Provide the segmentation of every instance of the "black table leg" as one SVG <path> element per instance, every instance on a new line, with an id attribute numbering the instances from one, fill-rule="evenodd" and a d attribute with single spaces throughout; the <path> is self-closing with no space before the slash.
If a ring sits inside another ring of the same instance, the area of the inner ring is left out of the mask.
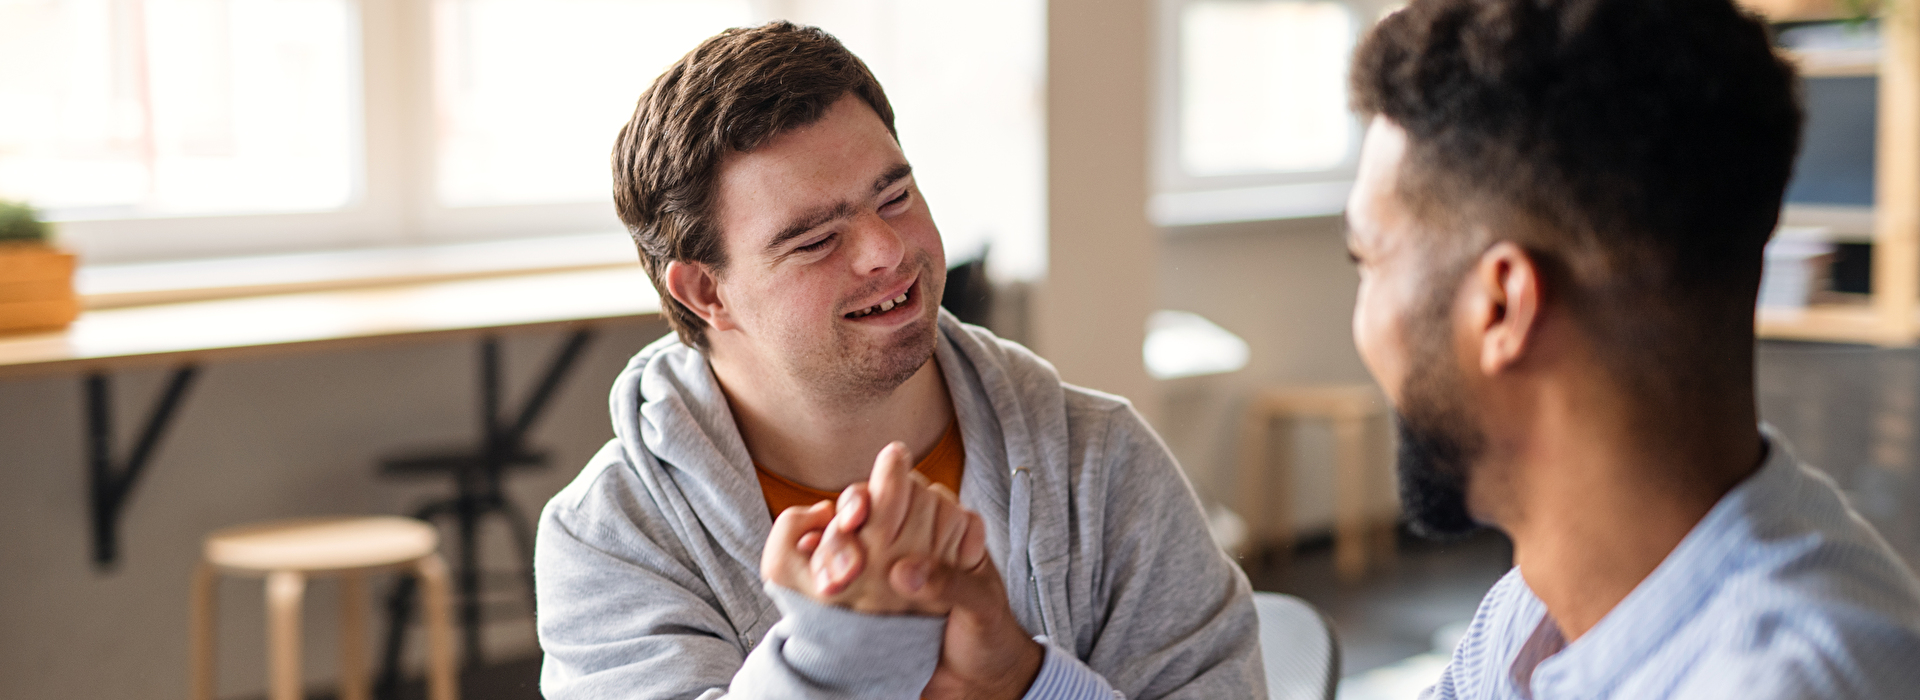
<path id="1" fill-rule="evenodd" d="M 110 571 L 118 562 L 118 522 L 133 488 L 170 423 L 187 389 L 198 372 L 197 366 L 188 365 L 175 369 L 166 387 L 149 414 L 139 438 L 124 465 L 117 465 L 113 453 L 110 377 L 102 373 L 90 373 L 85 380 L 90 474 L 90 501 L 93 531 L 93 560 L 98 571 Z"/>
<path id="2" fill-rule="evenodd" d="M 498 338 L 483 336 L 479 345 L 479 365 L 481 434 L 477 453 L 430 459 L 450 466 L 457 491 L 453 498 L 427 503 L 414 516 L 429 521 L 450 517 L 455 521 L 454 579 L 458 597 L 457 610 L 463 629 L 462 644 L 466 665 L 480 664 L 482 615 L 477 533 L 481 519 L 491 514 L 504 517 L 513 535 L 528 585 L 527 598 L 532 602 L 531 523 L 503 496 L 501 475 L 510 462 L 529 458 L 523 441 L 594 336 L 591 328 L 573 330 L 552 356 L 526 398 L 511 417 L 502 417 L 504 375 Z M 399 661 L 413 607 L 414 582 L 404 577 L 393 589 L 389 602 L 389 627 L 376 697 L 394 698 L 399 686 Z"/>

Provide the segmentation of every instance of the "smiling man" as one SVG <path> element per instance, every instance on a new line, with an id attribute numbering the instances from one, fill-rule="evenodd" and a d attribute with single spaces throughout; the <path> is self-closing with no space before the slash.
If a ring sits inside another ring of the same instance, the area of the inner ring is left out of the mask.
<path id="1" fill-rule="evenodd" d="M 835 697 L 1019 698 L 1023 697 L 1244 698 L 1259 695 L 1262 681 L 1251 592 L 1244 577 L 1211 541 L 1195 497 L 1164 446 L 1124 399 L 1063 384 L 1048 363 L 939 310 L 946 264 L 938 231 L 893 131 L 892 107 L 863 63 L 818 29 L 774 23 L 716 35 L 669 68 L 643 95 L 614 149 L 615 200 L 676 332 L 637 354 L 612 389 L 614 438 L 542 514 L 536 553 L 543 692 L 548 698 Z M 831 517 L 872 510 L 856 527 L 865 566 L 812 562 Z M 858 496 L 829 504 L 843 488 L 871 479 Z M 931 555 L 944 569 L 911 569 Z M 901 580 L 917 600 L 889 593 Z"/>
<path id="2" fill-rule="evenodd" d="M 1402 499 L 1415 526 L 1442 536 L 1490 525 L 1513 539 L 1515 568 L 1489 592 L 1430 698 L 1910 698 L 1920 686 L 1920 583 L 1823 475 L 1799 464 L 1782 436 L 1759 424 L 1755 404 L 1753 314 L 1763 247 L 1775 225 L 1802 123 L 1791 68 L 1773 52 L 1765 26 L 1724 0 L 1417 0 L 1379 23 L 1357 50 L 1351 81 L 1356 108 L 1370 121 L 1349 209 L 1350 245 L 1362 278 L 1352 324 L 1361 355 L 1398 410 Z"/>

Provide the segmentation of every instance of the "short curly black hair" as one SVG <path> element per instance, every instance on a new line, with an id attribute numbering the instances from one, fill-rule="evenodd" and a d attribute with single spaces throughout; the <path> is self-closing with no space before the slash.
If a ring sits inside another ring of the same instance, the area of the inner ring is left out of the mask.
<path id="1" fill-rule="evenodd" d="M 1396 188 L 1418 218 L 1444 229 L 1479 216 L 1519 215 L 1539 223 L 1539 239 L 1515 242 L 1555 261 L 1606 304 L 1620 304 L 1624 294 L 1653 294 L 1696 311 L 1709 310 L 1723 330 L 1743 323 L 1750 343 L 1751 315 L 1765 243 L 1773 230 L 1798 146 L 1803 118 L 1795 72 L 1775 51 L 1766 25 L 1728 0 L 1416 0 L 1380 21 L 1357 49 L 1350 78 L 1353 108 L 1364 117 L 1382 116 L 1407 132 L 1408 145 Z"/>

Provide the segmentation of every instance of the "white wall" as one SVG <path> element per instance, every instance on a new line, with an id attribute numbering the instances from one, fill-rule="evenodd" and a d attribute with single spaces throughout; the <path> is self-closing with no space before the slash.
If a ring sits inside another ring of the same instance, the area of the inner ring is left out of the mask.
<path id="1" fill-rule="evenodd" d="M 395 483 L 374 478 L 375 460 L 399 448 L 471 439 L 477 432 L 477 352 L 472 342 L 437 342 L 207 364 L 133 495 L 122 521 L 122 563 L 113 573 L 96 573 L 90 560 L 81 381 L 76 375 L 0 381 L 0 610 L 0 695 L 23 698 L 157 698 L 185 696 L 188 584 L 202 535 L 213 529 L 242 522 L 304 515 L 402 513 L 451 488 L 447 483 Z M 553 468 L 511 477 L 512 498 L 532 516 L 611 434 L 605 398 L 611 381 L 631 353 L 666 331 L 661 324 L 632 324 L 603 331 L 557 394 L 529 442 L 553 451 Z M 265 684 L 263 589 L 259 580 L 228 579 L 220 589 L 220 697 L 260 696 Z M 336 616 L 333 585 L 322 582 L 309 589 L 306 677 L 316 682 L 333 678 Z M 145 370 L 116 378 L 116 412 L 124 451 L 165 375 Z M 556 335 L 510 336 L 504 347 L 515 405 L 560 338 Z M 530 618 L 505 621 L 487 630 L 492 654 L 521 657 L 534 652 Z M 488 569 L 511 570 L 505 532 L 497 529 L 484 533 Z M 378 618 L 369 622 L 370 637 L 385 629 Z M 384 580 L 371 589 L 383 596 Z"/>

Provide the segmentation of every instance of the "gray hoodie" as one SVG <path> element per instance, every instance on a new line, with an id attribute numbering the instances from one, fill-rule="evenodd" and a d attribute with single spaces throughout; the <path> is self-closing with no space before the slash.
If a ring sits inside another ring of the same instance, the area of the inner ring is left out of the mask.
<path id="1" fill-rule="evenodd" d="M 705 356 L 669 335 L 637 353 L 615 383 L 610 400 L 615 436 L 544 510 L 538 528 L 536 559 L 539 637 L 545 656 L 540 689 L 551 700 L 594 698 L 915 698 L 937 665 L 944 618 L 865 615 L 819 604 L 761 581 L 757 566 L 772 523 L 754 468 Z M 1248 582 L 1210 538 L 1197 499 L 1166 448 L 1125 399 L 1063 384 L 1052 366 L 1023 348 L 941 312 L 936 355 L 955 405 L 966 454 L 960 500 L 987 523 L 989 554 L 1004 576 L 1011 609 L 1026 630 L 1056 645 L 1047 663 L 1084 663 L 1129 698 L 1264 698 L 1255 615 Z"/>

